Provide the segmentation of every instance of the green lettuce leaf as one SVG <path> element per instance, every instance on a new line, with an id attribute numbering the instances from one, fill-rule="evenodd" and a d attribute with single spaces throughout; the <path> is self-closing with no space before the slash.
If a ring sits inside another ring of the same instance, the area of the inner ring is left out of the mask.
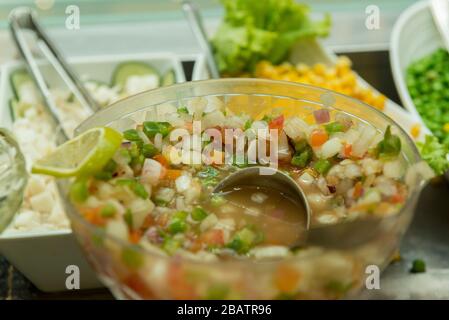
<path id="1" fill-rule="evenodd" d="M 216 60 L 220 71 L 231 75 L 241 72 L 251 72 L 259 60 L 267 60 L 276 64 L 282 62 L 288 54 L 291 47 L 300 39 L 309 37 L 326 36 L 330 28 L 330 18 L 327 14 L 322 21 L 311 21 L 309 17 L 309 8 L 305 5 L 297 3 L 293 0 L 222 0 L 225 10 L 224 19 L 212 41 Z"/>
<path id="2" fill-rule="evenodd" d="M 449 168 L 449 162 L 447 156 L 449 153 L 449 149 L 439 142 L 437 138 L 431 135 L 427 135 L 424 142 L 418 142 L 417 145 L 422 157 L 429 165 L 433 169 L 437 175 L 441 175 L 445 173 Z"/>

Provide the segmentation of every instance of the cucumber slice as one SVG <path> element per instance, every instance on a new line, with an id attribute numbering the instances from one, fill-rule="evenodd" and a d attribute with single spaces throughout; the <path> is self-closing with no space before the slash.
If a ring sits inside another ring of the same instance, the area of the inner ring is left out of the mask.
<path id="1" fill-rule="evenodd" d="M 30 86 L 34 86 L 34 84 L 33 80 L 28 72 L 24 69 L 21 69 L 16 71 L 11 74 L 10 79 L 11 84 L 16 100 L 20 100 L 19 101 L 23 99 L 23 90 L 21 90 L 24 86 L 28 87 Z"/>
<path id="2" fill-rule="evenodd" d="M 168 86 L 173 84 L 176 83 L 176 76 L 174 70 L 168 70 L 170 71 L 166 72 L 162 79 L 162 86 Z"/>
<path id="3" fill-rule="evenodd" d="M 113 73 L 112 80 L 112 87 L 117 85 L 124 88 L 129 77 L 132 76 L 156 75 L 160 82 L 160 77 L 157 71 L 153 67 L 148 64 L 142 62 L 134 61 L 128 61 L 130 62 L 125 62 L 118 65 Z"/>
<path id="4" fill-rule="evenodd" d="M 14 98 L 10 98 L 9 105 L 11 117 L 14 123 L 14 121 L 20 118 L 23 118 L 26 110 L 31 107 L 31 105 L 27 103 L 19 101 Z"/>

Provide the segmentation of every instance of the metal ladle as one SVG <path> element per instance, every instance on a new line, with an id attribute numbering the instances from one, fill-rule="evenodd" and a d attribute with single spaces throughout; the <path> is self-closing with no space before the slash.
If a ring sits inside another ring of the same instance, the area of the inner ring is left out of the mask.
<path id="1" fill-rule="evenodd" d="M 316 227 L 311 227 L 311 222 L 312 212 L 304 192 L 297 182 L 288 175 L 274 168 L 255 166 L 253 167 L 245 168 L 231 174 L 225 178 L 214 188 L 213 193 L 218 194 L 222 194 L 227 190 L 241 186 L 256 186 L 270 189 L 274 189 L 293 200 L 304 214 L 305 226 L 298 226 L 298 241 L 291 247 L 301 247 L 305 245 L 314 245 L 337 249 L 346 249 L 358 246 L 369 241 L 382 232 L 383 223 L 388 224 L 389 220 L 397 218 L 395 216 L 384 218 L 364 218 L 335 224 Z"/>

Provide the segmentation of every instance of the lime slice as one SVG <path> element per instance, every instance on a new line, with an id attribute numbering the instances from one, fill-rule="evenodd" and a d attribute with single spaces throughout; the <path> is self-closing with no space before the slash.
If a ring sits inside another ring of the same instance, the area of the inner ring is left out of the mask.
<path id="1" fill-rule="evenodd" d="M 121 143 L 122 139 L 122 134 L 113 129 L 104 127 L 89 130 L 57 147 L 55 151 L 49 155 L 35 162 L 32 168 L 32 173 L 37 173 L 60 177 L 85 176 L 90 175 L 101 170 L 114 155 Z"/>

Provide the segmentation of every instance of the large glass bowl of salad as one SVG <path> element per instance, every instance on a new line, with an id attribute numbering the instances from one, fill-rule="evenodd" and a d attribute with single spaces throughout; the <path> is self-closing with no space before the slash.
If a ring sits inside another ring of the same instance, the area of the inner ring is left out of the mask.
<path id="1" fill-rule="evenodd" d="M 71 179 L 61 180 L 59 184 L 73 229 L 87 256 L 101 279 L 117 298 L 138 299 L 334 299 L 353 296 L 363 288 L 370 274 L 385 267 L 397 252 L 399 242 L 411 219 L 419 193 L 424 183 L 424 166 L 412 140 L 393 120 L 368 105 L 349 97 L 320 88 L 287 82 L 251 79 L 221 79 L 180 84 L 142 93 L 120 101 L 90 117 L 77 130 L 78 135 L 99 127 L 109 130 L 122 139 L 115 154 L 100 171 Z M 227 176 L 243 168 L 254 165 L 275 167 L 292 178 L 304 192 L 311 211 L 310 229 L 362 219 L 378 218 L 382 221 L 370 237 L 351 247 L 325 247 L 298 240 L 305 215 L 288 195 L 274 188 L 244 184 L 219 193 L 214 192 L 214 187 Z"/>

